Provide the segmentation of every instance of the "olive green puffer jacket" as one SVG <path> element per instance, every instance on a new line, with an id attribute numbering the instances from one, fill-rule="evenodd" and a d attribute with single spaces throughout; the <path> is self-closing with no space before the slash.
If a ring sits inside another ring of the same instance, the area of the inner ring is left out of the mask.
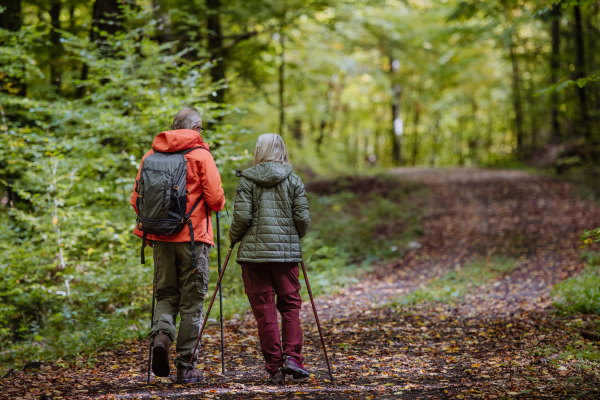
<path id="1" fill-rule="evenodd" d="M 274 162 L 265 162 L 248 169 L 243 172 L 237 170 L 237 176 L 241 178 L 239 182 L 234 208 L 234 216 L 229 235 L 230 242 L 236 243 L 241 241 L 236 262 L 302 262 L 300 239 L 306 234 L 310 222 L 309 209 L 304 186 L 300 178 L 292 172 L 292 167 Z"/>

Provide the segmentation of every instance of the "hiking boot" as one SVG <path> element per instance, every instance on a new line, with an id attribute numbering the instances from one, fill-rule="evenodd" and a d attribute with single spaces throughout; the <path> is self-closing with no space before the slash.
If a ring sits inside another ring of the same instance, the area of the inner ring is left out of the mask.
<path id="1" fill-rule="evenodd" d="M 288 375 L 292 375 L 293 379 L 304 379 L 310 376 L 309 372 L 297 361 L 291 357 L 286 357 L 284 364 L 284 373 Z"/>
<path id="2" fill-rule="evenodd" d="M 169 348 L 171 343 L 168 337 L 161 331 L 154 338 L 153 345 L 152 366 L 152 370 L 154 374 L 158 377 L 168 377 L 170 373 L 169 356 Z"/>
<path id="3" fill-rule="evenodd" d="M 203 374 L 200 370 L 196 369 L 189 369 L 184 366 L 177 366 L 177 378 L 176 383 L 190 383 L 201 382 L 203 379 Z"/>
<path id="4" fill-rule="evenodd" d="M 282 373 L 281 368 L 275 373 L 276 374 L 271 375 L 269 382 L 272 384 L 278 385 L 282 385 L 285 384 L 285 375 Z"/>

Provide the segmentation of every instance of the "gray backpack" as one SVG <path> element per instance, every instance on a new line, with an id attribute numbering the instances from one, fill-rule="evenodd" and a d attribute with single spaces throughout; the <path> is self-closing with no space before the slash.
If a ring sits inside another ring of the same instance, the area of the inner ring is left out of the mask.
<path id="1" fill-rule="evenodd" d="M 186 213 L 187 193 L 186 186 L 187 162 L 184 155 L 196 149 L 208 150 L 200 146 L 173 153 L 160 152 L 156 151 L 144 159 L 139 180 L 136 180 L 137 199 L 136 204 L 138 210 L 137 219 L 137 227 L 143 232 L 141 252 L 141 263 L 145 265 L 144 249 L 146 245 L 147 234 L 164 235 L 174 235 L 180 232 L 187 223 L 190 233 L 193 265 L 196 267 L 193 225 L 190 217 L 203 197 L 204 192 L 193 205 L 190 211 Z M 208 230 L 208 207 L 207 210 L 207 232 Z"/>

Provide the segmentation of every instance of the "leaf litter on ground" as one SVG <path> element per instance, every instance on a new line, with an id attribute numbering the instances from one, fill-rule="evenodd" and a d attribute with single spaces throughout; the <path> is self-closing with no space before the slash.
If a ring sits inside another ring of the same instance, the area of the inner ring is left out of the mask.
<path id="1" fill-rule="evenodd" d="M 421 221 L 425 233 L 404 257 L 380 263 L 358 283 L 316 300 L 334 370 L 335 383 L 330 383 L 310 305 L 305 303 L 301 314 L 304 333 L 305 366 L 314 374 L 306 381 L 288 380 L 285 386 L 268 386 L 253 318 L 250 314 L 225 322 L 226 372 L 221 374 L 219 327 L 214 323 L 208 326 L 198 366 L 206 374 L 204 383 L 186 385 L 174 384 L 174 369 L 170 378 L 153 378 L 151 385 L 146 383 L 148 343 L 144 341 L 131 342 L 88 358 L 56 362 L 13 373 L 0 381 L 0 399 L 159 398 L 209 399 L 322 398 L 378 399 L 389 398 L 588 398 L 599 398 L 599 362 L 578 355 L 598 353 L 598 343 L 591 334 L 600 322 L 597 315 L 564 316 L 556 313 L 551 296 L 553 285 L 584 270 L 577 247 L 579 234 L 591 221 L 600 219 L 600 211 L 596 205 L 573 196 L 569 184 L 516 171 L 491 171 L 472 169 L 435 170 L 399 169 L 395 173 L 429 188 L 427 208 Z"/>

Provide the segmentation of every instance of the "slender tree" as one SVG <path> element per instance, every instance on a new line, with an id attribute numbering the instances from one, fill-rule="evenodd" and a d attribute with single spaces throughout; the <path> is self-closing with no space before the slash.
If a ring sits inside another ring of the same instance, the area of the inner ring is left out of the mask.
<path id="1" fill-rule="evenodd" d="M 561 8 L 560 4 L 555 4 L 551 11 L 551 44 L 550 67 L 550 84 L 554 85 L 558 84 L 560 65 L 560 47 L 561 39 L 560 30 Z M 550 99 L 551 136 L 550 137 L 551 142 L 556 143 L 560 142 L 561 136 L 559 118 L 559 105 L 560 97 L 558 91 L 552 91 Z"/>
<path id="2" fill-rule="evenodd" d="M 396 84 L 392 86 L 393 94 L 391 108 L 391 123 L 390 136 L 392 144 L 392 164 L 395 166 L 401 165 L 402 160 L 401 152 L 402 148 L 402 135 L 403 125 L 400 116 L 402 93 L 401 86 Z"/>
<path id="3" fill-rule="evenodd" d="M 325 136 L 325 129 L 328 124 L 327 118 L 329 117 L 330 109 L 330 99 L 333 95 L 334 91 L 334 86 L 335 84 L 334 79 L 337 75 L 334 74 L 330 80 L 328 84 L 328 89 L 325 98 L 325 110 L 321 118 L 319 125 L 319 134 L 316 140 L 316 150 L 319 155 L 321 152 L 321 146 Z"/>
<path id="4" fill-rule="evenodd" d="M 2 5 L 5 9 L 4 12 L 0 13 L 0 28 L 15 32 L 20 30 L 23 24 L 22 5 L 22 0 L 11 0 L 9 1 L 4 1 Z M 27 86 L 24 80 L 20 79 L 14 79 L 11 83 L 18 88 L 18 95 L 25 97 L 27 92 Z M 0 87 L 4 86 L 2 83 L 2 78 L 0 78 Z M 23 70 L 26 68 L 23 64 Z"/>
<path id="5" fill-rule="evenodd" d="M 285 65 L 285 39 L 283 30 L 283 26 L 281 26 L 279 34 L 279 38 L 281 49 L 280 57 L 279 74 L 279 133 L 282 137 L 283 135 L 285 120 L 285 103 L 284 99 L 285 79 L 284 71 Z"/>
<path id="6" fill-rule="evenodd" d="M 226 77 L 226 64 L 225 51 L 223 47 L 223 36 L 221 20 L 221 9 L 222 7 L 221 0 L 206 0 L 207 16 L 207 27 L 208 33 L 207 50 L 211 56 L 214 65 L 210 70 L 211 80 L 213 83 L 220 82 L 224 82 Z M 224 99 L 224 88 L 216 90 L 215 102 L 219 103 L 223 103 Z"/>
<path id="7" fill-rule="evenodd" d="M 436 115 L 436 121 L 434 127 L 432 131 L 432 144 L 430 164 L 431 166 L 435 166 L 436 159 L 438 156 L 439 134 L 439 129 L 441 118 L 438 113 L 438 115 Z"/>
<path id="8" fill-rule="evenodd" d="M 463 142 L 464 133 L 465 129 L 465 117 L 461 115 L 461 116 L 458 117 L 458 127 L 456 145 L 456 152 L 458 156 L 458 164 L 460 165 L 464 165 Z"/>
<path id="9" fill-rule="evenodd" d="M 530 78 L 528 79 L 526 92 L 527 94 L 527 101 L 529 106 L 530 132 L 530 145 L 532 149 L 538 148 L 538 132 L 537 107 L 537 99 L 535 95 L 535 83 L 533 77 L 532 71 L 528 69 Z"/>
<path id="10" fill-rule="evenodd" d="M 156 38 L 159 43 L 164 43 L 169 42 L 173 40 L 172 33 L 172 28 L 168 13 L 169 10 L 167 1 L 163 0 L 152 0 L 153 14 L 155 19 L 159 22 L 163 29 L 158 30 L 156 34 Z"/>
<path id="11" fill-rule="evenodd" d="M 520 89 L 521 89 L 521 82 L 518 61 L 514 49 L 514 43 L 511 36 L 509 39 L 509 56 L 512 68 L 512 87 L 513 107 L 515 115 L 515 127 L 517 142 L 517 154 L 521 154 L 523 149 L 523 114 Z"/>
<path id="12" fill-rule="evenodd" d="M 109 54 L 109 50 L 102 47 L 103 37 L 100 33 L 105 32 L 109 35 L 113 35 L 121 29 L 120 21 L 123 14 L 120 0 L 96 0 L 93 5 L 91 26 L 89 36 L 91 42 L 98 41 L 102 51 L 107 57 Z M 89 66 L 84 62 L 81 71 L 80 80 L 83 81 L 87 80 L 89 75 Z M 76 97 L 80 98 L 84 96 L 86 90 L 85 86 L 79 85 L 76 91 Z"/>
<path id="13" fill-rule="evenodd" d="M 302 140 L 303 136 L 302 127 L 302 120 L 298 118 L 297 117 L 294 121 L 293 128 L 293 136 L 296 141 L 297 142 L 299 147 L 302 147 Z"/>
<path id="14" fill-rule="evenodd" d="M 586 78 L 586 70 L 583 26 L 580 5 L 575 5 L 573 8 L 575 21 L 574 28 L 575 45 L 576 49 L 575 72 L 575 79 Z M 581 87 L 577 86 L 577 90 L 580 106 L 580 118 L 579 131 L 586 139 L 591 140 L 591 132 L 589 128 L 589 121 L 588 102 L 587 98 L 586 87 Z"/>
<path id="15" fill-rule="evenodd" d="M 12 31 L 16 31 L 20 30 L 23 23 L 23 16 L 21 10 L 22 4 L 22 0 L 9 0 L 2 2 L 2 7 L 5 8 L 4 12 L 0 13 L 0 28 L 5 29 Z"/>
<path id="16" fill-rule="evenodd" d="M 54 0 L 51 5 L 49 11 L 51 23 L 51 30 L 49 36 L 49 40 L 51 44 L 51 48 L 50 52 L 51 60 L 49 64 L 50 68 L 50 74 L 51 84 L 54 85 L 56 93 L 60 94 L 61 88 L 61 77 L 62 75 L 61 60 L 63 52 L 63 47 L 61 41 L 61 35 L 60 31 L 61 29 L 60 16 L 62 5 L 60 0 Z"/>
<path id="17" fill-rule="evenodd" d="M 419 140 L 420 142 L 419 133 L 419 123 L 421 107 L 419 103 L 415 101 L 414 109 L 413 132 L 412 155 L 411 159 L 413 167 L 416 165 L 419 148 Z"/>

